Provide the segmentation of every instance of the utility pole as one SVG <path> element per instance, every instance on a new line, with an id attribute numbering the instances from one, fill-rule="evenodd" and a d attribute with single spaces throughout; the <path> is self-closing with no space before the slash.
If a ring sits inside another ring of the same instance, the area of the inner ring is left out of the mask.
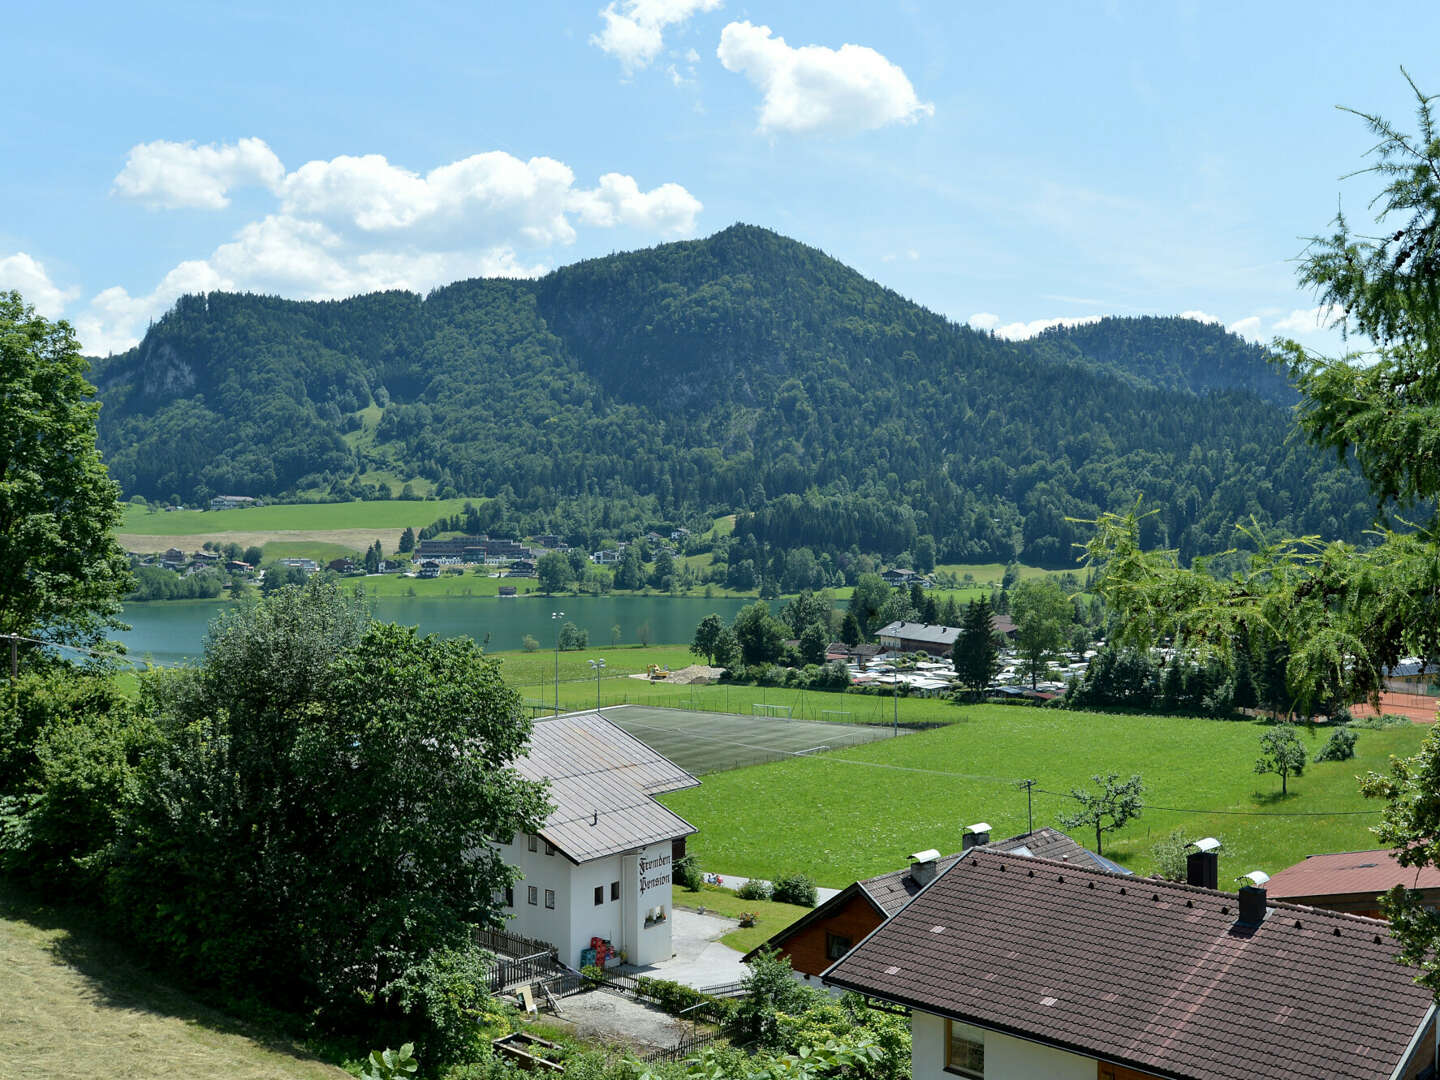
<path id="1" fill-rule="evenodd" d="M 1038 781 L 1032 779 L 1025 779 L 1017 782 L 1016 786 L 1024 788 L 1027 794 L 1027 810 L 1028 824 L 1027 835 L 1033 833 L 1033 794 L 1032 790 Z"/>
<path id="2" fill-rule="evenodd" d="M 9 646 L 10 678 L 12 682 L 18 678 L 18 635 L 13 633 L 9 635 Z"/>

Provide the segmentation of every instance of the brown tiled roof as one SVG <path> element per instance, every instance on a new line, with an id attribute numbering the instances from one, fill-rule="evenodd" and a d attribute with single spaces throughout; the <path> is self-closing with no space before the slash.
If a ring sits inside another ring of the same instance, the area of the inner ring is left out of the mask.
<path id="1" fill-rule="evenodd" d="M 1399 865 L 1390 849 L 1362 851 L 1311 855 L 1301 862 L 1275 874 L 1267 885 L 1267 893 L 1275 899 L 1380 893 L 1398 885 L 1414 889 L 1440 889 L 1440 870 L 1432 867 L 1408 868 Z"/>
<path id="2" fill-rule="evenodd" d="M 1238 927 L 1236 896 L 1183 885 L 1130 878 L 983 850 L 973 851 L 824 974 L 827 982 L 930 1012 L 1170 1077 L 1240 1080 L 1261 1076 L 1316 1078 L 1389 1077 L 1431 1007 L 1431 995 L 1413 982 L 1415 972 L 1398 964 L 1385 925 L 1367 918 L 1272 902 L 1266 920 L 1257 928 Z"/>
<path id="3" fill-rule="evenodd" d="M 1129 873 L 1119 865 L 1096 856 L 1059 829 L 1043 827 L 1031 833 L 1017 835 L 985 846 L 992 849 L 1074 864 L 1083 867 Z M 922 886 L 913 879 L 909 867 L 865 880 L 858 883 L 889 918 L 920 892 Z M 962 855 L 954 854 L 938 860 L 937 873 L 945 873 Z"/>
<path id="4" fill-rule="evenodd" d="M 514 766 L 526 779 L 549 780 L 549 796 L 555 807 L 539 834 L 577 864 L 695 832 L 694 827 L 659 803 L 651 796 L 700 785 L 697 778 L 597 713 L 580 713 L 535 723 L 527 753 Z"/>

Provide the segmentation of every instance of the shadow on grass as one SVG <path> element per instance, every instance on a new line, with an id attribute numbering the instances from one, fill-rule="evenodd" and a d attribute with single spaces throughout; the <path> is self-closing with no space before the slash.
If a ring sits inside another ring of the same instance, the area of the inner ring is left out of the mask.
<path id="1" fill-rule="evenodd" d="M 50 904 L 5 882 L 0 882 L 0 919 L 15 921 L 48 933 L 44 948 L 82 977 L 98 1006 L 128 1011 L 133 1010 L 176 1019 L 218 1034 L 244 1037 L 274 1053 L 307 1063 L 323 1059 L 335 1065 L 346 1055 L 337 1047 L 314 1051 L 301 1047 L 294 1036 L 279 1030 L 281 1023 L 242 1019 L 197 998 L 196 991 L 182 989 L 165 977 L 146 967 L 129 949 L 102 934 L 87 911 Z M 345 1047 L 354 1057 L 364 1052 Z"/>

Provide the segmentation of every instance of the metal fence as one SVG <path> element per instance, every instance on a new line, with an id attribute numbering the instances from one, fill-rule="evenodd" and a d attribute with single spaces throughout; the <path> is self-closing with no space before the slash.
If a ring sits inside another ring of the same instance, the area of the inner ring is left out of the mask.
<path id="1" fill-rule="evenodd" d="M 717 1036 L 710 1034 L 698 1034 L 683 1040 L 674 1047 L 659 1049 L 643 1056 L 640 1060 L 646 1064 L 681 1061 L 693 1056 L 716 1041 Z"/>
<path id="2" fill-rule="evenodd" d="M 513 986 L 538 982 L 555 974 L 557 965 L 553 954 L 547 951 L 517 958 L 498 956 L 490 974 L 490 988 L 492 993 L 499 993 Z"/>
<path id="3" fill-rule="evenodd" d="M 717 998 L 737 998 L 744 995 L 745 991 L 743 982 L 737 981 L 732 983 L 719 984 L 698 988 L 699 993 Z"/>
<path id="4" fill-rule="evenodd" d="M 544 951 L 558 957 L 558 949 L 551 943 L 498 930 L 476 929 L 474 933 L 475 943 L 480 947 L 505 957 L 526 957 Z"/>

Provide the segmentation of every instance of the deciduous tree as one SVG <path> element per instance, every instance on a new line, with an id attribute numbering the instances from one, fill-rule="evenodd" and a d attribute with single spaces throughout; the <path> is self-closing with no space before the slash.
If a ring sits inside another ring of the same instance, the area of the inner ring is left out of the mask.
<path id="1" fill-rule="evenodd" d="M 1011 610 L 1016 626 L 1016 647 L 1032 680 L 1032 689 L 1037 685 L 1039 675 L 1047 669 L 1047 661 L 1050 655 L 1063 648 L 1066 641 L 1066 633 L 1072 614 L 1072 608 L 1058 584 L 1048 578 L 1033 578 L 1018 583 L 1011 591 Z"/>
<path id="2" fill-rule="evenodd" d="M 1116 831 L 1141 814 L 1144 804 L 1142 799 L 1144 788 L 1141 776 L 1135 773 L 1126 781 L 1119 781 L 1119 773 L 1110 772 L 1090 777 L 1099 790 L 1072 788 L 1069 795 L 1078 805 L 1078 809 L 1060 815 L 1061 824 L 1067 828 L 1091 828 L 1095 829 L 1096 853 L 1102 854 L 1102 833 Z"/>
<path id="3" fill-rule="evenodd" d="M 118 623 L 119 599 L 133 586 L 128 561 L 111 534 L 123 517 L 117 485 L 110 480 L 96 447 L 96 424 L 99 408 L 84 377 L 88 369 L 69 324 L 43 319 L 14 292 L 0 292 L 0 635 L 15 634 L 66 644 L 94 646 Z"/>
<path id="4" fill-rule="evenodd" d="M 1282 783 L 1282 797 L 1288 794 L 1288 776 L 1301 776 L 1307 759 L 1307 752 L 1290 725 L 1282 724 L 1260 735 L 1261 754 L 1253 767 L 1256 774 L 1272 773 L 1280 776 Z"/>

